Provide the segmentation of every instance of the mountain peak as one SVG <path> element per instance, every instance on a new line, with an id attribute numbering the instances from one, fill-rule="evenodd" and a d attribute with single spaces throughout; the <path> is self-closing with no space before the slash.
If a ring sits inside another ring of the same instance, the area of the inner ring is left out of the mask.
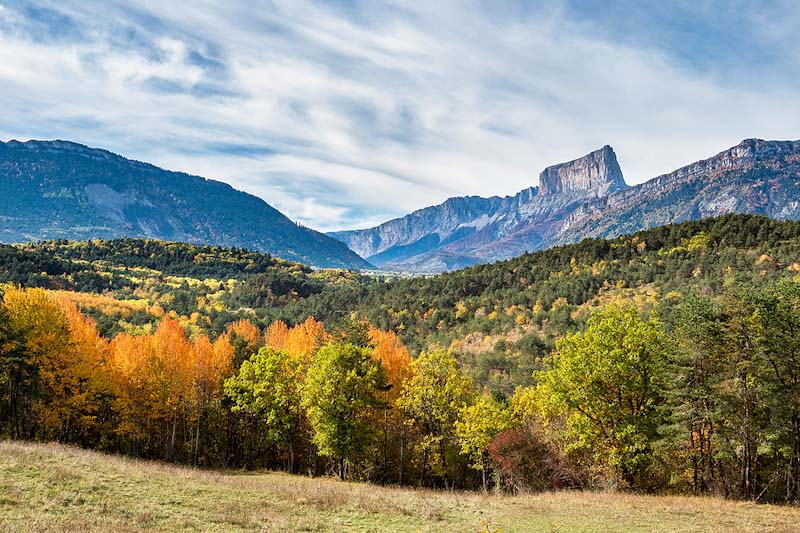
<path id="1" fill-rule="evenodd" d="M 561 194 L 577 191 L 595 191 L 598 196 L 602 196 L 610 192 L 628 187 L 625 182 L 615 154 L 611 146 L 606 145 L 599 149 L 575 160 L 548 167 L 540 174 L 539 182 L 540 190 L 543 195 Z"/>

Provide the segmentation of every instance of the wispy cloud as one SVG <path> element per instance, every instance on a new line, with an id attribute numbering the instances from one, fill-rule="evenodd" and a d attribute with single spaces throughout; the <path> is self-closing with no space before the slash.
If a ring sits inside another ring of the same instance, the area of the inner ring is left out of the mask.
<path id="1" fill-rule="evenodd" d="M 800 138 L 799 47 L 794 37 L 800 10 L 790 1 L 733 9 L 723 2 L 529 2 L 313 2 L 278 0 L 267 3 L 201 0 L 191 3 L 129 1 L 9 1 L 0 10 L 0 138 L 66 138 L 114 150 L 124 155 L 221 180 L 260 196 L 298 221 L 323 230 L 366 226 L 460 194 L 511 194 L 534 183 L 543 166 L 570 159 L 607 143 L 614 145 L 628 180 L 635 183 L 720 150 L 746 137 Z"/>

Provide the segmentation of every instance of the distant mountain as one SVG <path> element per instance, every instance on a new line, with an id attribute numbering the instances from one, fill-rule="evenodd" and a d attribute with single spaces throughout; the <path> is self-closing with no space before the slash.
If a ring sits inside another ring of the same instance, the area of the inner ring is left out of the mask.
<path id="1" fill-rule="evenodd" d="M 540 187 L 527 188 L 516 195 L 502 198 L 461 197 L 451 198 L 440 205 L 419 210 L 403 218 L 392 220 L 372 229 L 337 232 L 331 234 L 372 263 L 386 269 L 431 272 L 450 270 L 497 259 L 506 259 L 527 251 L 547 247 L 549 243 L 543 238 L 531 233 L 524 241 L 514 238 L 515 233 L 528 221 L 544 226 L 553 226 L 566 214 L 584 202 L 627 187 L 613 149 L 609 145 L 578 159 L 546 168 L 540 175 Z"/>
<path id="2" fill-rule="evenodd" d="M 526 189 L 514 196 L 485 198 L 467 197 L 452 198 L 437 206 L 426 208 L 370 229 L 338 232 L 332 234 L 373 264 L 385 269 L 424 272 L 439 272 L 516 256 L 522 253 L 578 241 L 587 237 L 612 237 L 666 224 L 732 213 L 754 213 L 782 219 L 800 219 L 800 141 L 769 141 L 750 139 L 709 159 L 692 164 L 639 185 L 627 187 L 613 150 L 609 145 L 573 161 L 547 168 L 540 175 L 539 186 Z"/>
<path id="3" fill-rule="evenodd" d="M 0 241 L 9 243 L 54 239 L 107 239 L 123 237 L 138 237 L 245 248 L 320 267 L 367 268 L 371 266 L 340 242 L 326 235 L 298 225 L 258 197 L 236 190 L 224 183 L 182 173 L 164 170 L 149 164 L 133 161 L 106 151 L 64 141 L 11 141 L 0 145 Z"/>

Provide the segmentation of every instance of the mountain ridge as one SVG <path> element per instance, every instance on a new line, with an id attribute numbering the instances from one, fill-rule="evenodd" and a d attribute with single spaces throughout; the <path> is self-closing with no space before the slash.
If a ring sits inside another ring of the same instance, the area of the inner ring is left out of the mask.
<path id="1" fill-rule="evenodd" d="M 0 193 L 9 199 L 0 209 L 0 239 L 4 242 L 27 242 L 36 240 L 138 237 L 247 248 L 319 267 L 368 268 L 372 266 L 339 242 L 324 234 L 298 225 L 263 200 L 223 182 L 185 173 L 166 170 L 149 163 L 132 160 L 108 151 L 69 141 L 11 141 L 0 143 Z"/>
<path id="2" fill-rule="evenodd" d="M 483 198 L 469 197 L 471 203 L 483 208 L 475 217 L 467 213 L 456 221 L 451 217 L 440 223 L 442 207 L 449 206 L 450 213 L 457 213 L 462 197 L 451 198 L 442 204 L 416 211 L 417 218 L 426 217 L 424 231 L 404 235 L 401 229 L 414 221 L 406 215 L 370 229 L 332 233 L 368 260 L 387 270 L 404 270 L 422 272 L 439 272 L 512 257 L 525 252 L 578 241 L 587 237 L 612 237 L 664 224 L 730 213 L 753 213 L 785 218 L 800 218 L 800 141 L 766 141 L 758 139 L 746 140 L 709 158 L 686 165 L 674 171 L 633 186 L 626 185 L 612 148 L 608 145 L 575 160 L 548 167 L 540 174 L 540 185 L 525 189 L 515 196 Z M 775 205 L 763 199 L 775 199 Z M 426 246 L 414 246 L 422 240 Z"/>

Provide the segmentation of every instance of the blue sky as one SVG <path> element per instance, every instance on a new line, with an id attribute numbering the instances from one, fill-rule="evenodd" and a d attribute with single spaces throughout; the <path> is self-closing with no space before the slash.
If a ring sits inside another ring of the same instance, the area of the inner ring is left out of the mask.
<path id="1" fill-rule="evenodd" d="M 543 167 L 574 158 L 608 143 L 615 148 L 628 183 L 637 183 L 716 153 L 746 138 L 800 139 L 800 5 L 795 1 L 539 1 L 304 2 L 300 0 L 253 2 L 197 0 L 193 2 L 37 1 L 0 0 L 0 139 L 67 139 L 112 150 L 128 157 L 221 180 L 264 198 L 291 218 L 321 230 L 366 227 L 458 195 L 507 195 L 534 184 Z"/>

